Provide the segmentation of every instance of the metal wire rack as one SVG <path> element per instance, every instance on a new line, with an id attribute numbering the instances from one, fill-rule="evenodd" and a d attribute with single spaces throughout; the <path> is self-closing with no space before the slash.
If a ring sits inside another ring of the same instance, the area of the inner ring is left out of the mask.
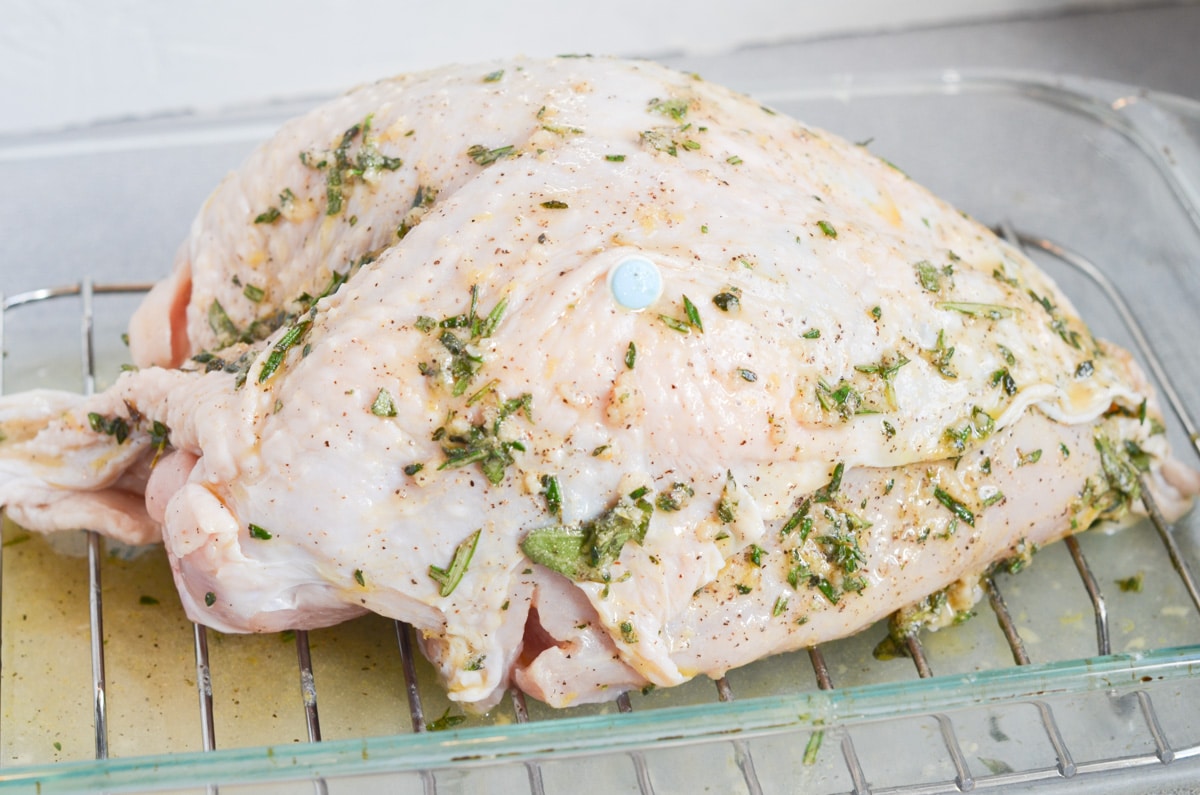
<path id="1" fill-rule="evenodd" d="M 980 769 L 960 742 L 953 712 L 936 710 L 923 716 L 934 721 L 952 776 L 912 783 L 874 780 L 865 769 L 854 741 L 861 728 L 849 724 L 807 728 L 804 765 L 826 737 L 837 738 L 843 767 L 841 792 L 903 794 L 1001 789 L 1047 782 L 1099 777 L 1102 773 L 1181 764 L 1181 760 L 1200 756 L 1200 739 L 1170 737 L 1148 689 L 1135 688 L 1132 693 L 1142 728 L 1144 751 L 1078 761 L 1061 728 L 1051 699 L 1030 699 L 1053 763 L 1024 769 Z M 1103 293 L 1131 337 L 1191 444 L 1200 454 L 1200 432 L 1137 319 L 1115 286 L 1095 264 L 1067 247 L 1002 225 L 996 231 L 1018 246 L 1047 255 L 1089 278 Z M 102 541 L 95 533 L 87 533 L 94 741 L 97 761 L 109 758 L 109 729 L 101 575 Z M 24 306 L 77 295 L 81 301 L 81 356 L 82 388 L 89 393 L 94 389 L 96 371 L 93 336 L 93 301 L 99 295 L 143 293 L 148 284 L 95 284 L 86 279 L 77 284 L 5 297 L 0 322 L 0 348 L 4 342 L 4 325 L 11 312 Z M 207 629 L 194 624 L 193 633 L 200 732 L 205 753 L 218 748 L 214 719 L 214 691 Z M 430 730 L 422 700 L 411 627 L 395 621 L 396 656 L 403 677 L 412 732 L 417 736 Z M 1092 607 L 1098 656 L 1111 654 L 1109 611 L 1104 591 L 1076 538 L 1064 541 Z M 298 692 L 310 744 L 322 742 L 318 695 L 308 632 L 296 631 L 295 636 Z M 1200 592 L 1186 557 L 1148 489 L 1143 489 L 1144 507 L 1195 610 L 1200 612 Z M 986 598 L 1018 668 L 1030 665 L 1030 655 L 996 578 L 988 575 L 983 582 Z M 741 786 L 750 795 L 777 790 L 779 785 L 759 774 L 753 735 L 729 739 Z M 648 756 L 654 749 L 630 749 L 621 753 L 633 767 L 636 793 L 647 795 L 671 790 L 661 783 Z M 821 647 L 806 652 L 819 690 L 831 691 L 838 687 Z M 531 795 L 552 792 L 543 777 L 543 762 L 533 755 L 522 759 Z M 919 637 L 909 637 L 906 650 L 921 680 L 935 675 Z M 418 769 L 419 791 L 436 794 L 444 768 Z M 532 721 L 522 693 L 510 692 L 512 712 L 518 725 Z M 718 702 L 734 701 L 733 687 L 726 677 L 715 682 Z M 627 693 L 615 702 L 622 716 L 634 711 Z M 326 777 L 313 775 L 310 780 L 318 793 L 328 792 Z M 3 392 L 3 371 L 0 367 L 0 388 Z"/>

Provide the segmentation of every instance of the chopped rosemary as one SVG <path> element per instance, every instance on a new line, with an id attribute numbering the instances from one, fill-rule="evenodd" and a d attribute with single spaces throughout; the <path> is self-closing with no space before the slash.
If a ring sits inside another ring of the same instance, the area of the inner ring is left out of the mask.
<path id="1" fill-rule="evenodd" d="M 540 206 L 547 209 L 567 209 L 569 205 L 565 202 L 560 200 L 550 200 L 541 202 Z"/>
<path id="2" fill-rule="evenodd" d="M 826 220 L 817 220 L 817 225 L 821 230 L 825 236 L 835 239 L 839 236 L 835 228 Z"/>
<path id="3" fill-rule="evenodd" d="M 1013 307 L 994 304 L 970 302 L 942 302 L 937 305 L 939 309 L 954 311 L 974 317 L 981 317 L 996 320 L 1012 317 L 1018 310 Z"/>
<path id="4" fill-rule="evenodd" d="M 483 145 L 475 144 L 468 148 L 467 153 L 470 158 L 479 165 L 484 166 L 489 165 L 502 158 L 507 157 L 513 154 L 515 148 L 512 144 L 492 149 L 489 149 Z"/>
<path id="5" fill-rule="evenodd" d="M 973 527 L 975 522 L 975 515 L 961 502 L 940 487 L 935 487 L 934 492 L 935 498 L 944 506 L 950 510 L 953 515 L 967 524 Z"/>
<path id="6" fill-rule="evenodd" d="M 717 516 L 722 524 L 730 524 L 736 521 L 739 502 L 734 497 L 737 486 L 731 472 L 727 471 L 727 478 L 717 508 Z"/>
<path id="7" fill-rule="evenodd" d="M 475 552 L 481 533 L 481 527 L 465 539 L 458 545 L 448 568 L 444 569 L 433 565 L 429 567 L 428 574 L 434 581 L 440 584 L 439 595 L 443 597 L 449 597 L 459 584 L 467 569 Z"/>
<path id="8" fill-rule="evenodd" d="M 243 290 L 243 295 L 249 300 L 255 303 L 261 303 L 265 295 L 265 290 L 254 285 L 246 284 Z"/>
<path id="9" fill-rule="evenodd" d="M 686 316 L 690 325 L 694 326 L 702 332 L 704 331 L 698 308 L 695 305 L 686 295 L 682 296 Z"/>
<path id="10" fill-rule="evenodd" d="M 689 105 L 688 100 L 680 98 L 674 98 L 663 100 L 654 97 L 648 104 L 649 110 L 668 116 L 677 121 L 682 121 L 685 117 L 687 113 Z"/>
<path id="11" fill-rule="evenodd" d="M 542 492 L 545 497 L 547 509 L 552 515 L 561 518 L 562 506 L 562 497 L 560 485 L 556 476 L 552 475 L 543 475 L 540 480 L 542 487 Z"/>
<path id="12" fill-rule="evenodd" d="M 125 418 L 118 416 L 107 417 L 95 412 L 89 412 L 87 416 L 90 427 L 92 431 L 113 437 L 119 446 L 128 438 L 130 431 L 129 423 Z"/>
<path id="13" fill-rule="evenodd" d="M 525 451 L 522 442 L 503 440 L 499 434 L 506 418 L 517 411 L 521 411 L 530 419 L 532 412 L 532 396 L 527 392 L 520 397 L 504 401 L 491 424 L 483 423 L 472 425 L 464 432 L 446 433 L 443 449 L 447 459 L 439 466 L 439 470 L 453 469 L 477 463 L 490 483 L 497 485 L 503 481 L 507 465 L 515 463 L 511 450 Z"/>
<path id="14" fill-rule="evenodd" d="M 605 156 L 605 160 L 611 162 L 623 162 L 626 157 L 624 154 L 609 154 Z"/>
<path id="15" fill-rule="evenodd" d="M 628 345 L 624 358 L 624 362 L 627 368 L 631 370 L 634 369 L 637 353 L 635 343 L 631 341 Z"/>
<path id="16" fill-rule="evenodd" d="M 254 224 L 269 224 L 273 223 L 281 217 L 281 212 L 277 207 L 271 206 L 265 211 L 257 215 L 254 220 Z"/>
<path id="17" fill-rule="evenodd" d="M 272 538 L 272 533 L 259 525 L 252 523 L 248 525 L 249 534 L 251 537 L 260 540 L 268 540 Z"/>
<path id="18" fill-rule="evenodd" d="M 816 339 L 820 338 L 821 334 L 821 330 L 813 328 L 804 332 L 801 336 L 806 339 Z"/>
<path id="19" fill-rule="evenodd" d="M 659 314 L 658 316 L 661 321 L 671 329 L 680 333 L 686 334 L 690 334 L 690 327 L 688 323 L 667 315 Z"/>
<path id="20" fill-rule="evenodd" d="M 304 320 L 290 327 L 275 344 L 259 372 L 258 383 L 264 383 L 275 374 L 283 362 L 288 350 L 304 338 L 311 326 L 311 320 Z"/>
<path id="21" fill-rule="evenodd" d="M 656 508 L 665 512 L 672 512 L 680 510 L 684 507 L 690 498 L 694 496 L 694 490 L 689 484 L 681 482 L 674 482 L 668 490 L 658 494 L 655 501 Z"/>

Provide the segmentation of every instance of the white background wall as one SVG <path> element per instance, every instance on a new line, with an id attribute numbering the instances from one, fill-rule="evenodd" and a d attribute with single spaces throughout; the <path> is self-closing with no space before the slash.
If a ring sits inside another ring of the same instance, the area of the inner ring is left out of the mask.
<path id="1" fill-rule="evenodd" d="M 741 46 L 1022 14 L 1043 14 L 1083 7 L 1145 5 L 1134 0 L 846 0 L 831 2 L 788 0 L 594 0 L 585 3 L 572 0 L 427 0 L 420 2 L 301 0 L 218 0 L 187 2 L 137 0 L 0 0 L 0 134 L 71 126 L 96 121 L 332 93 L 364 80 L 453 61 L 472 61 L 515 54 L 538 55 L 589 52 L 647 56 L 725 52 Z"/>

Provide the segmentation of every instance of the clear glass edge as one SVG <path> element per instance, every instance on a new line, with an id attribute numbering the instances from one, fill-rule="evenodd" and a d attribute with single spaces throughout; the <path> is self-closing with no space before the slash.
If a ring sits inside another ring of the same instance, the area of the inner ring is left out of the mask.
<path id="1" fill-rule="evenodd" d="M 882 685 L 794 693 L 723 703 L 600 716 L 568 717 L 519 725 L 328 741 L 314 744 L 248 748 L 0 768 L 0 789 L 34 789 L 44 793 L 272 781 L 310 777 L 408 771 L 624 751 L 633 749 L 838 726 L 1109 688 L 1134 690 L 1146 683 L 1192 678 L 1200 674 L 1200 645 L 1026 666 Z M 1196 229 L 1200 232 L 1200 153 L 1181 125 L 1200 123 L 1200 102 L 1115 82 L 1058 74 L 1004 70 L 946 70 L 937 72 L 860 74 L 798 81 L 793 88 L 750 93 L 765 103 L 944 93 L 1008 93 L 1080 113 L 1118 131 L 1146 156 L 1180 201 Z M 161 120 L 133 121 L 34 136 L 10 136 L 0 140 L 0 162 L 154 148 L 168 148 L 264 139 L 282 121 L 316 102 L 263 108 L 261 113 L 235 113 L 228 124 L 219 116 L 184 116 Z"/>
<path id="2" fill-rule="evenodd" d="M 113 759 L 0 769 L 0 790 L 33 789 L 40 793 L 135 790 L 169 783 L 172 788 L 429 770 L 625 752 L 678 745 L 748 738 L 792 731 L 827 730 L 877 721 L 1005 704 L 1024 703 L 1100 690 L 1124 694 L 1200 675 L 1200 644 L 1136 654 L 1122 654 L 877 685 L 801 692 L 698 706 L 666 708 L 635 713 L 565 718 L 523 724 L 295 744 Z M 974 696 L 969 702 L 961 697 L 967 690 Z"/>

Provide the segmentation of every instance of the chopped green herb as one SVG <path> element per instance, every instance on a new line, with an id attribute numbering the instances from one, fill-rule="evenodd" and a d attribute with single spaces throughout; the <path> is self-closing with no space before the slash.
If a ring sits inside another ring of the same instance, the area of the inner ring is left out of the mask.
<path id="1" fill-rule="evenodd" d="M 1040 460 L 1042 453 L 1041 448 L 1027 453 L 1022 453 L 1018 448 L 1018 466 L 1022 466 L 1030 464 L 1036 463 Z"/>
<path id="2" fill-rule="evenodd" d="M 500 433 L 504 421 L 515 412 L 522 411 L 528 420 L 532 416 L 532 397 L 528 392 L 519 397 L 504 401 L 491 424 L 483 423 L 472 425 L 464 432 L 446 435 L 443 450 L 447 458 L 439 467 L 439 471 L 458 468 L 477 462 L 490 483 L 497 485 L 503 481 L 506 467 L 515 462 L 511 450 L 524 451 L 524 446 L 518 441 L 502 440 Z"/>
<path id="3" fill-rule="evenodd" d="M 734 155 L 727 158 L 726 162 L 732 165 L 739 165 L 743 163 L 743 159 L 736 155 Z"/>
<path id="4" fill-rule="evenodd" d="M 265 211 L 257 215 L 254 220 L 254 224 L 270 224 L 281 218 L 281 211 L 276 207 L 272 206 Z"/>
<path id="5" fill-rule="evenodd" d="M 540 206 L 547 209 L 567 209 L 569 205 L 565 202 L 560 200 L 549 200 L 541 203 Z"/>
<path id="6" fill-rule="evenodd" d="M 450 596 L 460 582 L 466 571 L 474 554 L 481 534 L 481 527 L 461 542 L 457 547 L 450 565 L 445 569 L 430 564 L 428 572 L 430 577 L 436 582 L 440 584 L 439 594 L 442 598 Z"/>
<path id="7" fill-rule="evenodd" d="M 556 476 L 552 475 L 543 475 L 540 480 L 542 487 L 542 492 L 546 500 L 547 510 L 553 515 L 561 518 L 562 504 L 562 497 L 560 485 Z"/>
<path id="8" fill-rule="evenodd" d="M 476 144 L 468 148 L 467 153 L 470 158 L 479 165 L 484 166 L 489 165 L 502 158 L 507 157 L 513 154 L 515 147 L 511 145 L 490 149 L 482 145 Z"/>
<path id="9" fill-rule="evenodd" d="M 772 611 L 772 616 L 777 617 L 786 612 L 788 604 L 788 597 L 780 595 L 775 602 Z"/>
<path id="10" fill-rule="evenodd" d="M 363 571 L 360 569 L 355 569 L 353 573 L 353 577 L 356 583 L 360 586 L 365 587 L 365 577 Z"/>
<path id="11" fill-rule="evenodd" d="M 993 386 L 1000 385 L 1005 393 L 1010 396 L 1015 395 L 1018 391 L 1018 386 L 1006 367 L 1005 368 L 996 371 L 991 374 L 990 381 Z"/>
<path id="12" fill-rule="evenodd" d="M 942 302 L 937 305 L 939 309 L 959 312 L 974 317 L 981 317 L 996 320 L 1012 317 L 1018 310 L 1012 307 L 994 304 L 967 302 Z"/>
<path id="13" fill-rule="evenodd" d="M 692 301 L 685 295 L 682 296 L 686 316 L 688 320 L 689 324 L 693 326 L 702 332 L 704 331 L 703 326 L 698 309 Z"/>
<path id="14" fill-rule="evenodd" d="M 822 379 L 818 379 L 816 390 L 817 401 L 823 410 L 836 412 L 844 420 L 848 420 L 853 416 L 859 413 L 862 405 L 862 395 L 849 382 L 841 381 L 835 389 Z"/>
<path id="15" fill-rule="evenodd" d="M 269 540 L 272 538 L 272 534 L 264 528 L 251 522 L 248 527 L 249 531 L 249 535 L 253 538 L 260 540 Z"/>
<path id="16" fill-rule="evenodd" d="M 455 727 L 466 721 L 466 716 L 461 714 L 451 714 L 452 707 L 447 707 L 442 716 L 426 725 L 426 729 L 431 732 L 444 731 Z"/>
<path id="17" fill-rule="evenodd" d="M 638 641 L 638 637 L 632 622 L 626 621 L 620 623 L 619 627 L 623 641 L 627 644 L 636 644 Z"/>
<path id="18" fill-rule="evenodd" d="M 782 527 L 780 531 L 780 536 L 787 536 L 798 527 L 802 530 L 801 534 L 799 538 L 801 544 L 806 540 L 812 528 L 812 521 L 807 519 L 812 503 L 811 499 L 805 499 L 798 508 Z"/>
<path id="19" fill-rule="evenodd" d="M 690 334 L 690 327 L 688 323 L 673 317 L 662 314 L 657 315 L 661 321 L 671 329 L 684 334 Z"/>
<path id="20" fill-rule="evenodd" d="M 1086 360 L 1079 365 L 1076 369 L 1074 375 L 1076 379 L 1085 379 L 1093 375 L 1095 368 L 1093 362 L 1090 360 Z"/>
<path id="21" fill-rule="evenodd" d="M 107 417 L 95 412 L 89 412 L 87 416 L 92 431 L 113 437 L 119 446 L 129 437 L 130 429 L 128 421 L 124 418 L 119 416 Z"/>
<path id="22" fill-rule="evenodd" d="M 160 604 L 160 600 L 150 595 L 143 595 L 139 597 L 139 605 L 154 606 Z"/>
<path id="23" fill-rule="evenodd" d="M 417 462 L 412 464 L 407 465 L 403 468 L 403 472 L 409 477 L 416 475 L 424 469 L 424 463 Z"/>
<path id="24" fill-rule="evenodd" d="M 1144 577 L 1143 572 L 1139 572 L 1131 577 L 1115 580 L 1122 592 L 1137 593 L 1142 593 Z"/>
<path id="25" fill-rule="evenodd" d="M 623 154 L 609 154 L 605 156 L 606 161 L 613 162 L 623 162 L 627 157 Z"/>
<path id="26" fill-rule="evenodd" d="M 1004 494 L 998 490 L 982 500 L 982 505 L 985 507 L 989 507 L 1000 502 L 1005 499 Z"/>
<path id="27" fill-rule="evenodd" d="M 730 524 L 736 521 L 738 508 L 738 502 L 734 497 L 737 489 L 737 485 L 731 473 L 727 470 L 727 478 L 717 508 L 717 516 L 722 524 Z"/>
<path id="28" fill-rule="evenodd" d="M 380 417 L 393 417 L 397 415 L 397 410 L 393 398 L 385 388 L 381 388 L 371 405 L 370 410 L 373 415 Z"/>
<path id="29" fill-rule="evenodd" d="M 939 330 L 935 349 L 922 351 L 924 355 L 932 366 L 936 368 L 941 376 L 951 380 L 957 378 L 957 373 L 951 363 L 956 347 L 946 345 L 944 329 Z"/>
<path id="30" fill-rule="evenodd" d="M 887 420 L 882 420 L 882 427 L 885 438 L 890 439 L 894 437 L 896 433 L 895 427 Z"/>
<path id="31" fill-rule="evenodd" d="M 804 332 L 801 336 L 806 339 L 818 339 L 821 335 L 821 330 L 814 328 L 808 330 Z"/>
<path id="32" fill-rule="evenodd" d="M 658 509 L 668 513 L 680 510 L 685 506 L 690 498 L 694 496 L 694 490 L 689 484 L 675 481 L 667 491 L 659 493 L 654 503 Z"/>
<path id="33" fill-rule="evenodd" d="M 918 280 L 924 290 L 935 293 L 939 291 L 941 286 L 939 270 L 927 260 L 923 260 L 914 264 L 913 268 L 917 271 Z"/>
<path id="34" fill-rule="evenodd" d="M 700 143 L 694 140 L 690 139 L 685 139 L 682 144 L 685 149 L 692 150 L 699 150 L 701 147 Z"/>
<path id="35" fill-rule="evenodd" d="M 417 318 L 414 324 L 417 329 L 423 333 L 428 333 L 437 327 L 437 322 L 431 317 L 422 315 Z"/>
<path id="36" fill-rule="evenodd" d="M 835 228 L 826 220 L 819 220 L 817 224 L 825 236 L 835 239 L 839 236 Z"/>
<path id="37" fill-rule="evenodd" d="M 737 372 L 741 377 L 744 380 L 748 382 L 756 382 L 758 377 L 756 373 L 750 370 L 743 368 L 738 368 Z"/>
<path id="38" fill-rule="evenodd" d="M 532 530 L 521 543 L 521 549 L 530 560 L 563 575 L 576 582 L 610 582 L 608 567 L 618 559 L 625 544 L 631 540 L 640 545 L 644 539 L 654 507 L 645 497 L 645 492 L 639 489 L 624 496 L 610 509 L 595 519 L 570 525 L 556 525 Z"/>
<path id="39" fill-rule="evenodd" d="M 302 340 L 311 326 L 311 320 L 304 320 L 290 327 L 275 344 L 259 372 L 258 383 L 264 383 L 275 374 L 283 362 L 288 350 Z"/>
<path id="40" fill-rule="evenodd" d="M 215 604 L 216 600 L 216 594 L 210 591 L 205 594 L 204 598 L 204 602 L 206 606 L 211 607 Z"/>
<path id="41" fill-rule="evenodd" d="M 813 766 L 816 762 L 818 753 L 822 743 L 824 734 L 822 729 L 811 734 L 806 744 L 802 760 L 802 764 L 806 766 Z"/>
<path id="42" fill-rule="evenodd" d="M 236 341 L 240 335 L 238 330 L 229 317 L 218 300 L 214 299 L 210 305 L 207 313 L 207 317 L 210 328 L 217 338 L 219 347 L 226 347 Z"/>
<path id="43" fill-rule="evenodd" d="M 505 69 L 499 69 L 485 75 L 483 78 L 483 82 L 488 83 L 500 81 L 505 73 Z"/>
<path id="44" fill-rule="evenodd" d="M 712 301 L 721 311 L 728 312 L 736 310 L 740 307 L 740 291 L 735 287 L 717 294 L 713 297 Z"/>
<path id="45" fill-rule="evenodd" d="M 1070 450 L 1065 444 L 1060 442 L 1059 448 L 1060 452 L 1064 458 L 1068 458 L 1070 455 Z"/>
<path id="46" fill-rule="evenodd" d="M 631 370 L 635 367 L 637 352 L 635 343 L 631 341 L 628 345 L 624 358 L 624 362 L 627 368 Z"/>
<path id="47" fill-rule="evenodd" d="M 594 448 L 591 454 L 594 458 L 595 457 L 601 456 L 604 452 L 608 450 L 611 445 L 601 445 Z"/>
<path id="48" fill-rule="evenodd" d="M 265 296 L 265 292 L 263 289 L 253 285 L 247 284 L 243 290 L 243 295 L 249 300 L 255 303 L 260 303 Z"/>
<path id="49" fill-rule="evenodd" d="M 688 99 L 676 98 L 662 100 L 655 98 L 648 103 L 649 109 L 655 112 L 668 116 L 677 121 L 683 120 L 687 113 L 689 105 Z"/>
<path id="50" fill-rule="evenodd" d="M 935 487 L 934 492 L 935 498 L 945 507 L 950 510 L 953 515 L 967 524 L 973 527 L 975 522 L 975 515 L 961 502 L 940 487 Z"/>
<path id="51" fill-rule="evenodd" d="M 881 306 L 875 305 L 877 306 L 872 307 L 869 313 L 874 320 L 877 321 L 881 319 L 882 311 Z"/>

